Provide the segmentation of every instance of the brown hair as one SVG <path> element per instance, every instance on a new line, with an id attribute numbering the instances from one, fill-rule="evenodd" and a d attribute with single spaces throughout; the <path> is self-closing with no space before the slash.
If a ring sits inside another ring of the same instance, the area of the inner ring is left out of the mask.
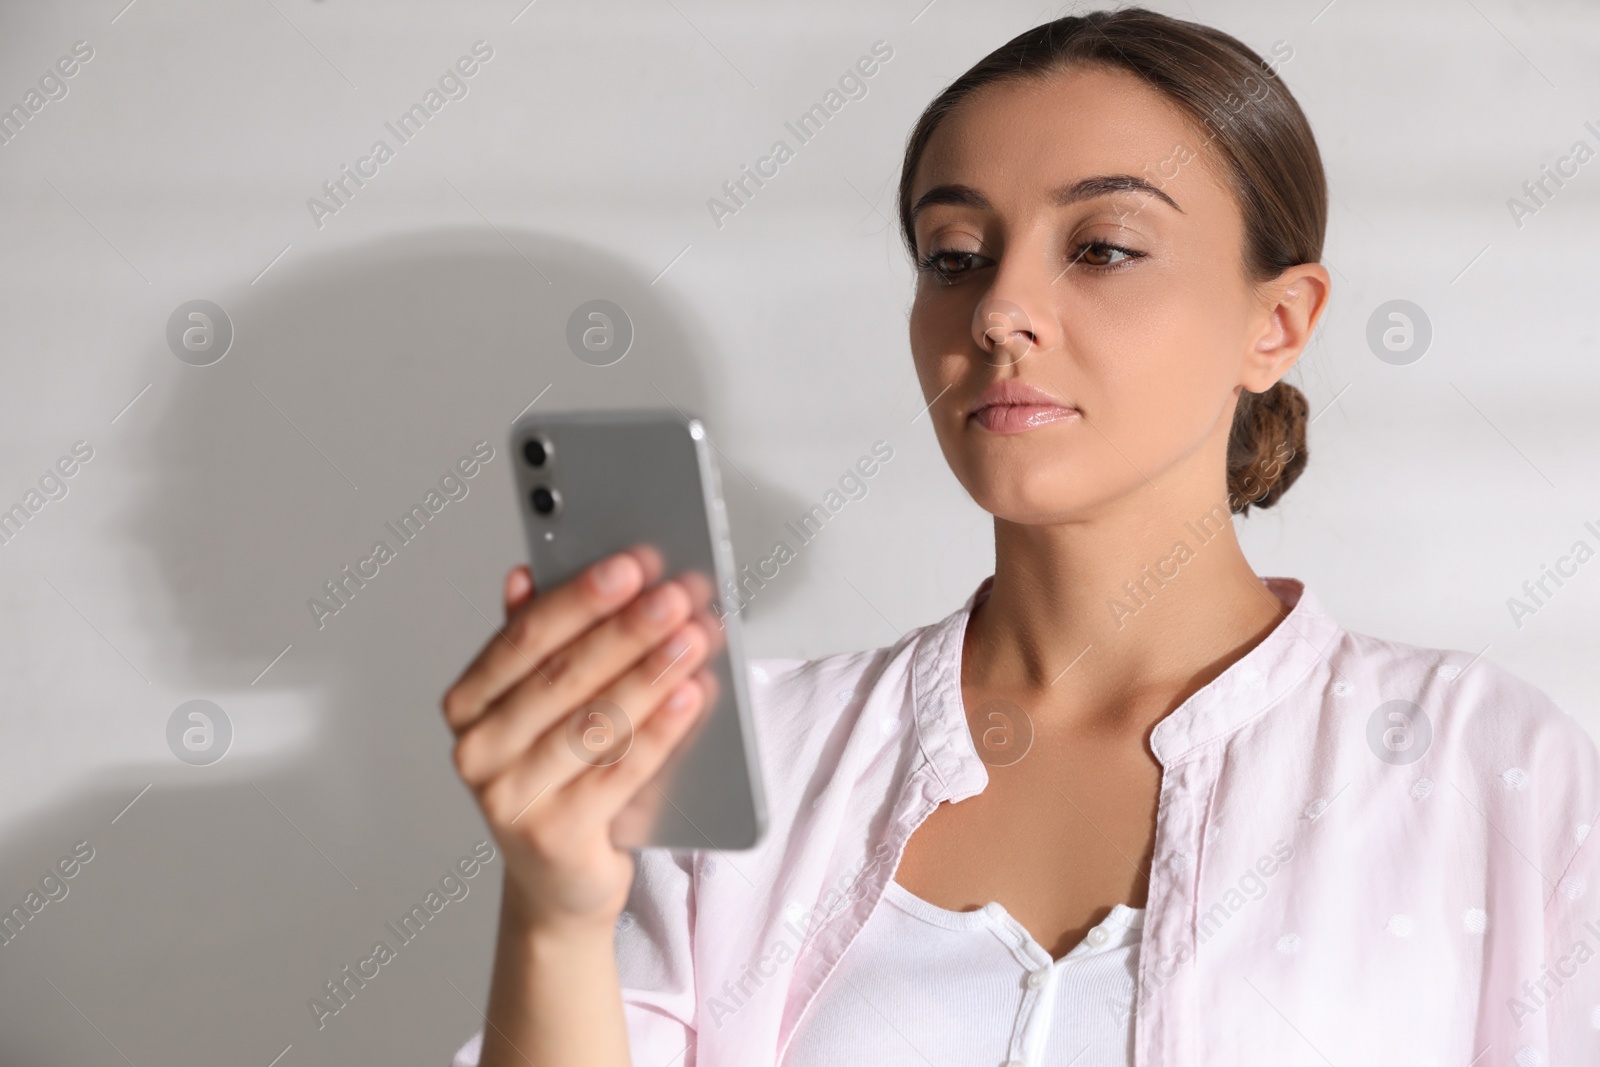
<path id="1" fill-rule="evenodd" d="M 1320 260 L 1327 219 L 1327 186 L 1319 153 L 1306 116 L 1270 65 L 1246 45 L 1220 30 L 1135 7 L 1061 18 L 1025 31 L 989 54 L 954 81 L 927 106 L 908 138 L 899 184 L 898 207 L 903 240 L 915 260 L 917 252 L 911 213 L 911 187 L 918 163 L 938 124 L 979 87 L 1004 80 L 1042 76 L 1085 63 L 1133 72 L 1162 93 L 1206 132 L 1241 206 L 1244 223 L 1243 262 L 1247 277 L 1260 284 L 1292 266 Z M 1241 392 L 1230 433 L 1226 459 L 1230 509 L 1237 514 L 1273 505 L 1305 468 L 1308 403 L 1301 391 L 1281 379 L 1263 393 Z"/>

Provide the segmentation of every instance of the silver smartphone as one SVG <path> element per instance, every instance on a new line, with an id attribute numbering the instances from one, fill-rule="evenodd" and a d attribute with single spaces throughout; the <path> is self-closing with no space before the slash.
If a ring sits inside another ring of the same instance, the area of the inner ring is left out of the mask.
<path id="1" fill-rule="evenodd" d="M 708 665 L 719 683 L 715 706 L 704 711 L 663 768 L 614 826 L 613 841 L 624 848 L 742 849 L 755 845 L 766 831 L 767 816 L 737 614 L 726 601 L 736 573 L 718 470 L 704 424 L 699 419 L 671 410 L 585 411 L 525 415 L 513 426 L 510 445 L 536 589 L 552 589 L 601 558 L 643 542 L 662 554 L 664 579 L 698 571 L 715 589 L 710 605 L 725 639 Z M 620 709 L 597 700 L 579 710 L 569 723 L 568 744 L 585 761 L 602 764 L 625 758 L 632 727 Z"/>

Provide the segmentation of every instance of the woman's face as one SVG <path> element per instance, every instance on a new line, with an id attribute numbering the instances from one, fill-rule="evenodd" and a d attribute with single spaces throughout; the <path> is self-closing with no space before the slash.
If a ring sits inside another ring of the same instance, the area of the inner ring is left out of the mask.
<path id="1" fill-rule="evenodd" d="M 1175 493 L 1187 503 L 1198 489 L 1218 501 L 1225 495 L 1225 448 L 1239 387 L 1261 392 L 1290 367 L 1303 341 L 1286 349 L 1274 303 L 1244 277 L 1242 213 L 1183 114 L 1134 74 L 1080 67 L 1067 72 L 985 86 L 944 119 L 926 147 L 911 188 L 920 271 L 909 325 L 912 351 L 941 449 L 961 484 L 986 511 L 1015 522 L 1032 524 L 1078 520 L 1129 494 Z M 1062 407 L 1000 406 L 977 412 L 986 389 L 1008 382 L 1043 390 Z"/>

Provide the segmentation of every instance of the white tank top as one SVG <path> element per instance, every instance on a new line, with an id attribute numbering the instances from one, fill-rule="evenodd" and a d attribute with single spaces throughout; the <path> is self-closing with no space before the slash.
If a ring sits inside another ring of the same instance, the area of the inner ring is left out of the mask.
<path id="1" fill-rule="evenodd" d="M 1132 1063 L 1134 989 L 1143 910 L 1120 904 L 1061 959 L 1056 961 L 997 901 L 972 911 L 956 912 L 933 905 L 890 880 L 883 897 L 799 1023 L 784 1060 L 785 1067 L 836 1067 L 841 1063 L 869 1063 L 884 1067 L 1127 1067 Z"/>

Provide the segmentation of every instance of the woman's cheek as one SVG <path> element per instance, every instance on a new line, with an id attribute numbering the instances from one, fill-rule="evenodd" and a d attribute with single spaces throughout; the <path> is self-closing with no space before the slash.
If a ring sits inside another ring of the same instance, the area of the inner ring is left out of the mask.
<path id="1" fill-rule="evenodd" d="M 1181 347 L 1174 351 L 1166 350 L 1162 336 L 1137 336 L 1119 350 L 1119 358 L 1096 361 L 1104 371 L 1085 403 L 1096 426 L 1104 431 L 1108 439 L 1142 471 L 1157 469 L 1191 447 L 1201 435 L 1198 409 L 1204 405 L 1203 395 L 1196 392 L 1193 368 L 1184 366 Z"/>

